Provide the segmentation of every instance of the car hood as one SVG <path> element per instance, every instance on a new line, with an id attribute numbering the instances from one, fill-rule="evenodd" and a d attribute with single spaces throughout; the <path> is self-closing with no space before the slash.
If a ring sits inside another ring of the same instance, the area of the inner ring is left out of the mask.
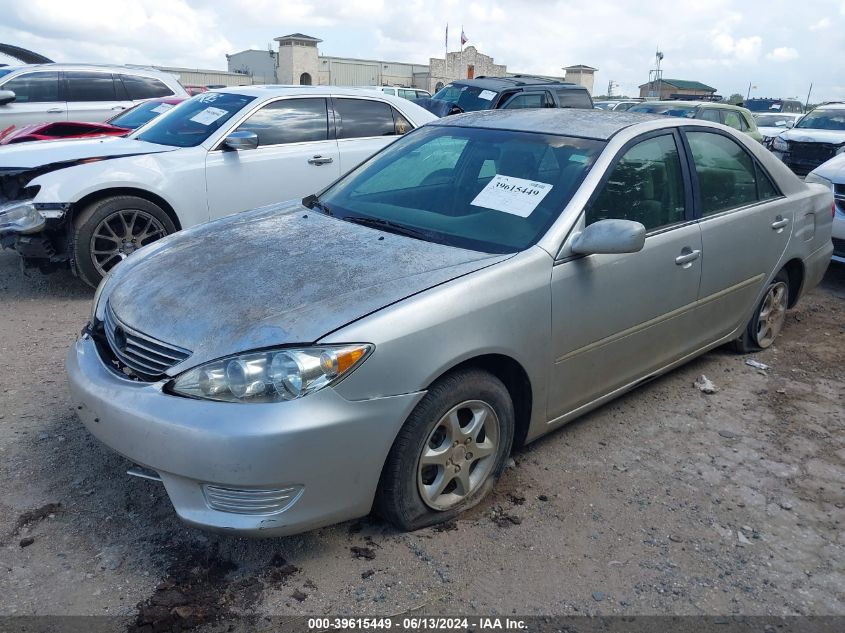
<path id="1" fill-rule="evenodd" d="M 6 145 L 0 153 L 0 169 L 30 169 L 48 165 L 72 163 L 78 161 L 164 152 L 174 150 L 178 148 L 123 138 L 106 137 L 102 138 L 58 140 Z"/>
<path id="2" fill-rule="evenodd" d="M 188 360 L 171 369 L 172 374 L 207 361 L 238 352 L 278 345 L 313 342 L 351 322 L 416 293 L 510 257 L 461 249 L 391 234 L 332 218 L 292 202 L 231 216 L 169 236 L 117 266 L 115 283 L 103 293 L 117 318 L 126 325 L 156 339 L 194 352 Z"/>
<path id="3" fill-rule="evenodd" d="M 845 131 L 810 129 L 793 128 L 783 132 L 779 135 L 787 141 L 806 142 L 812 142 L 836 144 L 845 143 Z"/>
<path id="4" fill-rule="evenodd" d="M 823 163 L 812 172 L 836 183 L 841 184 L 845 183 L 845 154 L 840 154 Z"/>
<path id="5" fill-rule="evenodd" d="M 772 126 L 758 126 L 758 130 L 760 134 L 766 137 L 773 137 L 777 136 L 783 132 L 785 132 L 788 128 Z"/>

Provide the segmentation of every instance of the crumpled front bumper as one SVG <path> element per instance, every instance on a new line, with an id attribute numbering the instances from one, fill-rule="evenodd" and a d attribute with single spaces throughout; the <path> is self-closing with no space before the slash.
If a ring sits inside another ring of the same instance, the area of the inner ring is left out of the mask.
<path id="1" fill-rule="evenodd" d="M 384 461 L 399 429 L 425 392 L 350 402 L 329 387 L 299 400 L 270 404 L 238 404 L 189 399 L 163 393 L 163 383 L 137 383 L 121 377 L 103 363 L 92 340 L 86 334 L 69 349 L 66 363 L 72 394 L 80 406 L 78 414 L 90 432 L 109 447 L 138 464 L 158 473 L 180 519 L 202 528 L 256 536 L 282 536 L 365 515 L 370 511 Z M 222 511 L 210 506 L 208 488 L 260 493 L 295 488 L 302 491 L 281 511 L 263 514 Z"/>

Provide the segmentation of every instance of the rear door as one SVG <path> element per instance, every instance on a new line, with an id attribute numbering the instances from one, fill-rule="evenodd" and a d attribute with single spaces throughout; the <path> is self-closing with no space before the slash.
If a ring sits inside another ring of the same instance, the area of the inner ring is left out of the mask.
<path id="1" fill-rule="evenodd" d="M 702 267 L 700 230 L 693 217 L 688 169 L 678 132 L 665 129 L 636 139 L 625 147 L 584 211 L 582 227 L 604 219 L 626 219 L 643 223 L 647 232 L 644 248 L 637 253 L 577 256 L 558 261 L 553 269 L 551 282 L 553 367 L 548 412 L 550 420 L 562 417 L 683 357 L 697 346 L 690 334 L 697 319 L 696 306 Z"/>
<path id="2" fill-rule="evenodd" d="M 64 78 L 69 120 L 93 122 L 103 122 L 116 114 L 132 105 L 118 76 L 108 72 L 86 71 L 64 71 Z"/>
<path id="3" fill-rule="evenodd" d="M 346 173 L 411 129 L 412 125 L 405 117 L 389 104 L 381 100 L 338 96 L 332 98 L 337 135 L 337 140 L 340 162 L 340 174 Z"/>
<path id="4" fill-rule="evenodd" d="M 709 128 L 687 128 L 683 136 L 689 147 L 693 166 L 692 174 L 696 192 L 696 214 L 700 220 L 704 256 L 700 295 L 701 317 L 695 330 L 708 341 L 716 340 L 728 334 L 746 321 L 759 293 L 783 254 L 792 231 L 793 211 L 764 169 L 742 145 L 728 134 Z"/>
<path id="5" fill-rule="evenodd" d="M 235 127 L 239 131 L 251 131 L 258 135 L 259 144 L 256 149 L 235 151 L 228 150 L 220 144 L 208 154 L 206 161 L 206 173 L 210 218 L 215 218 L 277 202 L 305 197 L 318 191 L 334 181 L 341 174 L 337 143 L 330 127 L 327 99 L 322 97 L 280 99 L 263 105 Z"/>
<path id="6" fill-rule="evenodd" d="M 67 107 L 61 90 L 60 73 L 56 71 L 36 71 L 20 74 L 7 80 L 0 86 L 0 90 L 10 90 L 16 93 L 16 101 L 0 106 L 0 132 L 11 126 L 17 127 L 37 123 L 63 121 L 67 120 Z"/>

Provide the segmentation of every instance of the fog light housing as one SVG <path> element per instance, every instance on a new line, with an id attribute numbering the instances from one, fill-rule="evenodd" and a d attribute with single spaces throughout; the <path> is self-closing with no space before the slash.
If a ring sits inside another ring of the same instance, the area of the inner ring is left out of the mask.
<path id="1" fill-rule="evenodd" d="M 0 205 L 0 232 L 10 232 L 25 233 L 37 231 L 43 228 L 46 222 L 44 218 L 30 199 L 25 201 L 16 201 Z"/>

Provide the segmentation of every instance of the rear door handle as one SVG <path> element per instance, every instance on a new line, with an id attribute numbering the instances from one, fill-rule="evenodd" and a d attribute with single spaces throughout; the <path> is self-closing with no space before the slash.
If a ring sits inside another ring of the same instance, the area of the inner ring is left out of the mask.
<path id="1" fill-rule="evenodd" d="M 675 258 L 676 265 L 682 266 L 686 268 L 690 266 L 692 261 L 696 260 L 700 257 L 701 251 L 699 250 L 689 250 L 691 251 L 682 254 Z"/>
<path id="2" fill-rule="evenodd" d="M 48 113 L 54 114 L 57 113 L 62 113 L 65 111 L 61 108 L 52 108 L 45 111 Z"/>
<path id="3" fill-rule="evenodd" d="M 319 155 L 315 155 L 315 156 L 307 161 L 309 164 L 318 165 L 328 164 L 333 162 L 333 157 L 323 157 Z"/>
<path id="4" fill-rule="evenodd" d="M 781 230 L 789 224 L 789 219 L 780 217 L 771 224 L 771 228 L 779 232 Z"/>

